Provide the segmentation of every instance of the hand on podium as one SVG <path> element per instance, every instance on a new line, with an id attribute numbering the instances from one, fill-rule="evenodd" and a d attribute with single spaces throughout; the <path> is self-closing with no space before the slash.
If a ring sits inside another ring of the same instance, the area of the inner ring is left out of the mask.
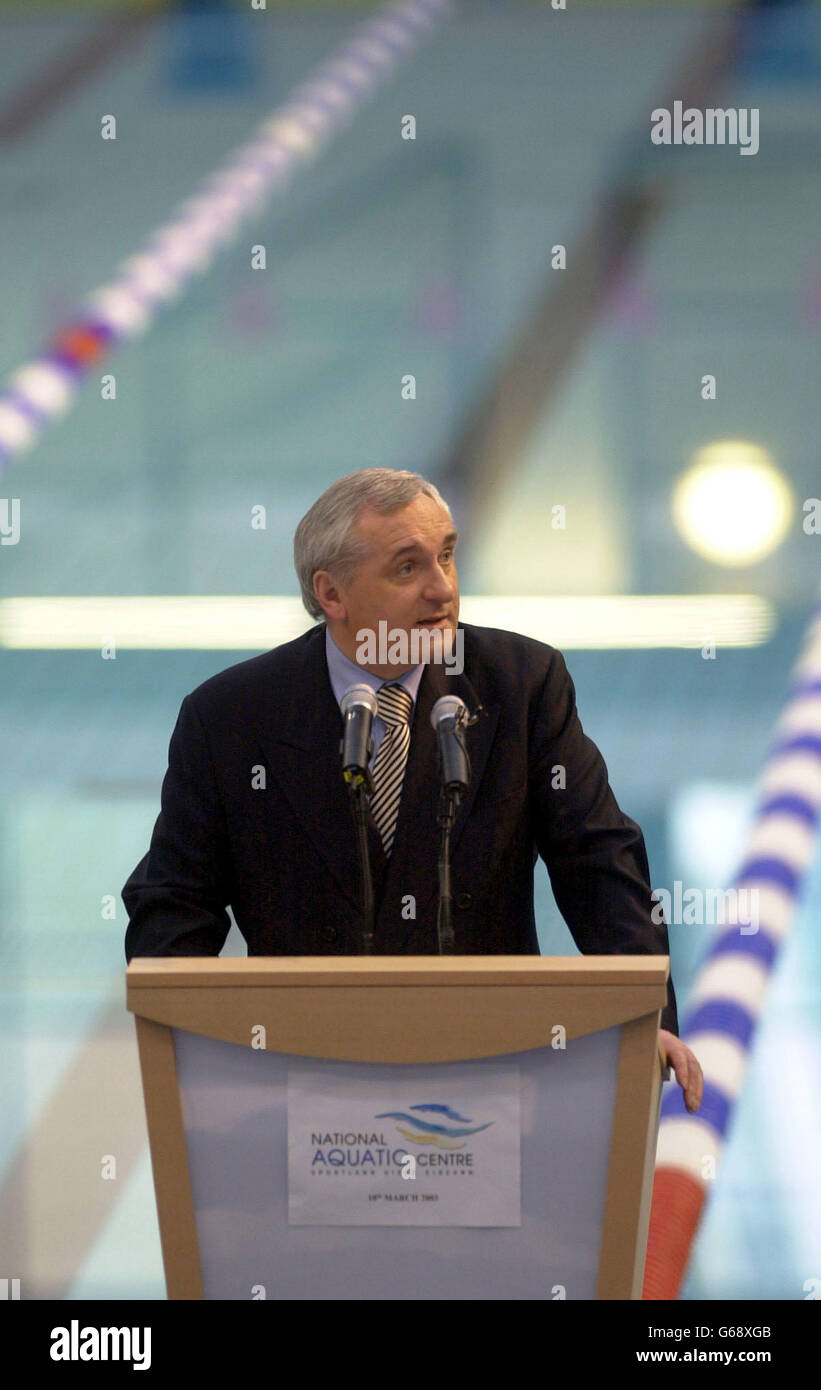
<path id="1" fill-rule="evenodd" d="M 701 1066 L 692 1051 L 676 1035 L 659 1028 L 658 1037 L 659 1052 L 663 1067 L 672 1066 L 676 1080 L 682 1088 L 687 1109 L 692 1112 L 700 1108 L 703 1089 L 703 1076 Z"/>

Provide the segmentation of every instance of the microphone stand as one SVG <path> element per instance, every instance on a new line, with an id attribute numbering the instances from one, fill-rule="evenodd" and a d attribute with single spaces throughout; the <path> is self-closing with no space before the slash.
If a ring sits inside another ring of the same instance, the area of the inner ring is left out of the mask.
<path id="1" fill-rule="evenodd" d="M 354 685 L 345 692 L 340 703 L 344 724 L 340 750 L 343 765 L 342 774 L 347 788 L 354 821 L 361 874 L 363 922 L 361 954 L 372 954 L 374 948 L 375 907 L 369 848 L 366 797 L 373 792 L 373 780 L 368 764 L 373 748 L 371 733 L 372 719 L 377 709 L 376 696 L 367 685 Z M 363 720 L 363 710 L 368 710 L 368 718 Z"/>
<path id="2" fill-rule="evenodd" d="M 441 831 L 438 863 L 439 901 L 437 920 L 437 937 L 439 954 L 453 954 L 455 949 L 455 944 L 452 920 L 452 906 L 450 851 L 451 833 L 461 795 L 458 789 L 443 788 L 440 798 L 437 822 Z"/>
<path id="3" fill-rule="evenodd" d="M 367 814 L 366 797 L 372 786 L 370 773 L 366 771 L 365 775 L 357 779 L 350 779 L 347 783 L 355 825 L 359 860 L 361 872 L 363 917 L 362 954 L 373 954 L 375 913 L 373 885 L 367 827 Z"/>
<path id="4" fill-rule="evenodd" d="M 458 807 L 470 781 L 470 764 L 465 744 L 464 729 L 475 723 L 485 711 L 480 704 L 473 715 L 469 717 L 462 701 L 462 707 L 462 717 L 449 717 L 449 731 L 455 735 L 456 749 L 439 735 L 440 771 L 442 782 L 437 820 L 441 832 L 438 862 L 439 901 L 437 919 L 437 940 L 439 955 L 455 953 L 455 940 L 452 920 L 451 849 L 451 835 Z M 438 728 L 445 724 L 444 718 Z"/>

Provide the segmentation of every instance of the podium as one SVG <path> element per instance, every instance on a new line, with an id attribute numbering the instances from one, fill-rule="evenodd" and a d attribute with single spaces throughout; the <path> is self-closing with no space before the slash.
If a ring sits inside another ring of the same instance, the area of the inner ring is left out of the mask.
<path id="1" fill-rule="evenodd" d="M 637 1299 L 641 1297 L 663 1071 L 656 1040 L 670 962 L 662 956 L 369 956 L 365 957 L 134 958 L 127 969 L 127 1007 L 135 1016 L 167 1290 L 169 1299 Z"/>

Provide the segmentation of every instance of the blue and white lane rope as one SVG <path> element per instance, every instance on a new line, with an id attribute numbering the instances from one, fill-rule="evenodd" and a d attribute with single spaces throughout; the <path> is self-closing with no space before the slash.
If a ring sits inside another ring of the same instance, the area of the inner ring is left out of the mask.
<path id="1" fill-rule="evenodd" d="M 821 604 L 815 609 L 793 677 L 793 682 L 759 778 L 754 818 L 742 863 L 731 885 L 748 908 L 739 912 L 740 924 L 718 927 L 700 967 L 689 1000 L 681 1035 L 702 1064 L 705 1091 L 700 1111 L 691 1115 L 685 1110 L 682 1090 L 671 1085 L 662 1105 L 656 1167 L 683 1170 L 707 1192 L 745 1075 L 754 1032 L 777 955 L 792 925 L 799 897 L 818 850 L 818 828 L 821 805 Z"/>
<path id="2" fill-rule="evenodd" d="M 283 191 L 298 168 L 311 163 L 320 152 L 353 118 L 396 68 L 455 7 L 456 0 L 399 0 L 360 25 L 338 53 L 295 89 L 290 99 L 273 112 L 221 170 L 207 180 L 200 193 L 183 203 L 173 221 L 158 230 L 138 254 L 123 262 L 115 278 L 91 294 L 73 319 L 59 330 L 40 355 L 14 372 L 0 395 L 0 473 L 14 456 L 30 448 L 51 421 L 66 413 L 87 377 L 118 345 L 145 332 L 161 308 L 178 297 L 188 280 L 206 271 L 218 250 L 234 239 L 242 224 L 255 215 L 272 195 Z"/>

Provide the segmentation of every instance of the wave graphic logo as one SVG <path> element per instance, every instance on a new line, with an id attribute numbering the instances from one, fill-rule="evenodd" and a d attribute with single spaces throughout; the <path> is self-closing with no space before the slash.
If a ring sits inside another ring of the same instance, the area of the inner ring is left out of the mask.
<path id="1" fill-rule="evenodd" d="M 441 1149 L 461 1149 L 465 1147 L 465 1139 L 492 1126 L 493 1121 L 474 1125 L 472 1120 L 459 1114 L 446 1104 L 427 1103 L 410 1106 L 409 1111 L 419 1113 L 397 1112 L 382 1112 L 374 1118 L 389 1118 L 395 1121 L 398 1132 L 405 1138 L 418 1145 L 432 1145 Z M 433 1115 L 436 1119 L 421 1119 L 420 1115 Z"/>

